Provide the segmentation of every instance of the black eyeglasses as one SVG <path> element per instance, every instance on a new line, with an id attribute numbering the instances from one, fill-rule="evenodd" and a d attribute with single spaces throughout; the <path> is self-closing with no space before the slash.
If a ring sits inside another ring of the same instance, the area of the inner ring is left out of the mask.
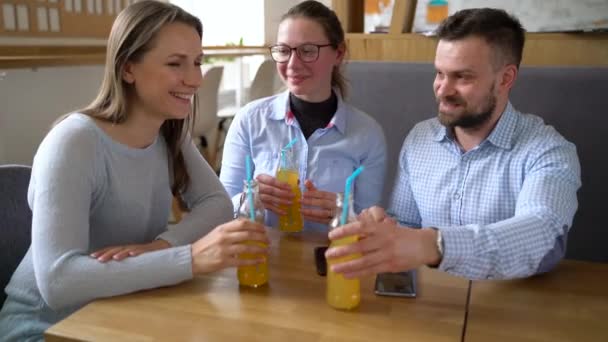
<path id="1" fill-rule="evenodd" d="M 319 50 L 323 47 L 332 46 L 332 44 L 326 44 L 322 45 L 316 44 L 304 44 L 293 48 L 287 45 L 281 44 L 270 46 L 270 53 L 273 60 L 278 63 L 283 63 L 288 62 L 291 56 L 293 50 L 295 50 L 297 55 L 301 61 L 307 63 L 311 63 L 317 61 L 319 57 Z"/>

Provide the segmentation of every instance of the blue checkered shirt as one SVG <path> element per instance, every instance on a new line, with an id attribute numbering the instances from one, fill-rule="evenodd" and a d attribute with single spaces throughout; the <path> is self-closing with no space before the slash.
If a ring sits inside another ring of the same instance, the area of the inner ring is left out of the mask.
<path id="1" fill-rule="evenodd" d="M 578 205 L 576 193 L 581 184 L 579 163 L 575 146 L 563 138 L 553 127 L 546 125 L 540 117 L 517 112 L 509 102 L 496 126 L 489 136 L 474 149 L 464 153 L 450 131 L 435 118 L 417 124 L 406 138 L 401 151 L 397 179 L 388 211 L 397 218 L 401 224 L 413 227 L 434 227 L 442 232 L 444 247 L 443 258 L 439 268 L 450 273 L 473 279 L 500 279 L 524 277 L 549 270 L 562 258 L 565 252 L 567 234 Z"/>

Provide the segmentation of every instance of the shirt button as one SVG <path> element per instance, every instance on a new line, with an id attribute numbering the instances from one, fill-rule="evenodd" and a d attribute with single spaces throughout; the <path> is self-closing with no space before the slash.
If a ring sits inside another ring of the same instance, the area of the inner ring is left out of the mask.
<path id="1" fill-rule="evenodd" d="M 455 200 L 459 200 L 461 196 L 460 193 L 456 192 L 457 193 L 454 193 L 453 197 Z"/>

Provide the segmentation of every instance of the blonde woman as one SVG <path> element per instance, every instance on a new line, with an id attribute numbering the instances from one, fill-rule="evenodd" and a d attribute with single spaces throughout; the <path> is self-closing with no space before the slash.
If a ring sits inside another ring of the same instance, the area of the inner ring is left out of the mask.
<path id="1" fill-rule="evenodd" d="M 218 179 L 193 145 L 188 132 L 196 114 L 195 95 L 202 79 L 200 67 L 202 26 L 199 20 L 176 6 L 154 1 L 142 1 L 128 7 L 116 18 L 108 42 L 104 79 L 99 95 L 87 108 L 68 115 L 53 127 L 40 146 L 34 159 L 28 198 L 33 214 L 31 247 L 6 288 L 7 299 L 0 315 L 0 335 L 3 341 L 43 340 L 43 331 L 91 300 L 179 283 L 201 274 L 227 267 L 258 263 L 239 260 L 233 256 L 244 252 L 265 254 L 265 249 L 241 244 L 246 240 L 268 241 L 262 225 L 240 220 L 231 221 L 233 209 L 229 198 Z M 166 229 L 172 194 L 182 197 L 192 212 L 173 229 Z"/>

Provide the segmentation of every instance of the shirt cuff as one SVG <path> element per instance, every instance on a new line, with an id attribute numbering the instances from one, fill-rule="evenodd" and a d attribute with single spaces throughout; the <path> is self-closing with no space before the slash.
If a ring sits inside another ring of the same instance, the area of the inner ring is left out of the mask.
<path id="1" fill-rule="evenodd" d="M 464 264 L 473 257 L 474 237 L 473 238 L 474 232 L 470 229 L 463 226 L 458 227 L 435 227 L 439 230 L 441 230 L 443 241 L 443 256 L 439 268 L 440 270 L 448 272 L 453 270 Z"/>
<path id="2" fill-rule="evenodd" d="M 193 278 L 192 267 L 192 249 L 190 244 L 178 247 L 173 249 L 173 251 L 176 262 L 177 268 L 176 266 L 177 278 L 181 281 L 189 280 Z"/>

